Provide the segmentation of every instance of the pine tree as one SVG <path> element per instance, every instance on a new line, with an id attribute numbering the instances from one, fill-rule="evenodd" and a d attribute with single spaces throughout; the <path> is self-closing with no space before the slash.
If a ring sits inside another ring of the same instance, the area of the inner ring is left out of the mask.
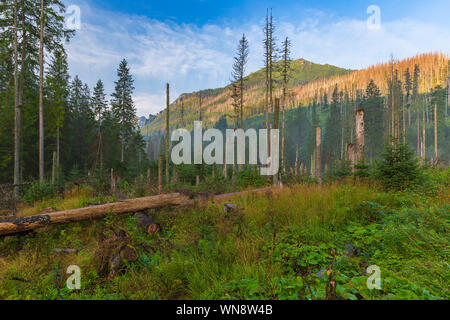
<path id="1" fill-rule="evenodd" d="M 341 150 L 341 146 L 340 146 L 342 130 L 341 129 L 341 118 L 339 104 L 339 93 L 337 84 L 336 84 L 332 95 L 332 99 L 330 107 L 329 113 L 326 124 L 326 128 L 324 136 L 323 149 L 322 156 L 323 154 L 323 161 L 331 166 L 333 166 L 338 158 Z"/>
<path id="2" fill-rule="evenodd" d="M 69 80 L 67 56 L 63 47 L 61 47 L 54 52 L 46 78 L 46 84 L 47 92 L 46 94 L 48 106 L 48 113 L 50 116 L 48 120 L 50 124 L 50 136 L 55 136 L 56 144 L 56 168 L 58 173 L 60 162 L 60 148 L 61 132 L 64 122 L 64 117 L 67 106 Z"/>
<path id="3" fill-rule="evenodd" d="M 100 164 L 100 175 L 103 171 L 103 140 L 102 127 L 102 123 L 105 117 L 105 114 L 107 110 L 107 106 L 106 95 L 104 91 L 104 86 L 102 81 L 98 80 L 93 92 L 92 102 L 92 106 L 96 121 L 97 121 L 97 126 L 98 130 L 97 135 L 97 153 L 95 159 L 94 170 L 97 164 L 97 160 Z"/>
<path id="4" fill-rule="evenodd" d="M 384 119 L 384 112 L 383 99 L 381 96 L 380 91 L 373 80 L 371 80 L 366 89 L 366 94 L 361 106 L 365 111 L 365 118 L 366 128 L 365 132 L 366 138 L 366 150 L 370 159 L 372 159 L 376 156 L 381 155 L 384 149 L 384 144 L 386 137 L 382 134 L 385 132 Z"/>
<path id="5" fill-rule="evenodd" d="M 134 81 L 130 73 L 127 61 L 124 58 L 121 62 L 117 71 L 118 81 L 115 82 L 115 91 L 112 95 L 112 102 L 111 100 L 112 111 L 117 122 L 120 128 L 121 144 L 121 153 L 120 160 L 123 164 L 125 153 L 125 147 L 127 140 L 131 135 L 137 118 L 136 111 L 132 97 L 134 87 L 133 85 Z"/>

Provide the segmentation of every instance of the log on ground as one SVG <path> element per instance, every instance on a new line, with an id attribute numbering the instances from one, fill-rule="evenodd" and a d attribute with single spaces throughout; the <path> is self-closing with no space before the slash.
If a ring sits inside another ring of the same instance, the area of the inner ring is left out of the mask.
<path id="1" fill-rule="evenodd" d="M 83 208 L 63 211 L 29 217 L 17 218 L 0 222 L 0 235 L 7 235 L 36 229 L 51 225 L 62 224 L 94 219 L 102 218 L 110 214 L 121 214 L 137 212 L 139 211 L 164 207 L 177 206 L 184 204 L 188 199 L 185 195 L 178 194 L 170 194 L 127 200 L 119 202 Z"/>

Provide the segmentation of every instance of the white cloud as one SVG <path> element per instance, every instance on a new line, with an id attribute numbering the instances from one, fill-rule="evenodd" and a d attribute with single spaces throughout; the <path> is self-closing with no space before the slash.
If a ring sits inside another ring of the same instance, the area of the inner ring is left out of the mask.
<path id="1" fill-rule="evenodd" d="M 121 59 L 126 58 L 135 77 L 135 98 L 139 116 L 157 112 L 163 109 L 165 104 L 165 83 L 170 82 L 172 101 L 179 94 L 207 88 L 213 88 L 226 85 L 229 80 L 233 57 L 238 40 L 245 31 L 250 43 L 250 60 L 248 66 L 248 72 L 256 71 L 263 66 L 262 30 L 264 21 L 224 26 L 209 24 L 199 27 L 194 25 L 163 22 L 136 15 L 129 15 L 113 12 L 94 10 L 87 4 L 80 4 L 83 14 L 82 29 L 78 31 L 68 48 L 70 68 L 73 75 L 77 74 L 92 87 L 99 78 L 104 80 L 107 90 L 112 92 L 116 75 L 116 69 Z M 388 60 L 391 53 L 397 58 L 403 58 L 424 52 L 435 51 L 450 52 L 450 31 L 430 22 L 422 22 L 406 18 L 389 22 L 382 22 L 381 30 L 369 30 L 365 21 L 348 19 L 338 20 L 321 12 L 312 11 L 308 19 L 281 22 L 276 30 L 279 40 L 289 35 L 293 43 L 293 59 L 302 57 L 317 63 L 326 63 L 353 69 L 366 67 L 370 65 Z"/>

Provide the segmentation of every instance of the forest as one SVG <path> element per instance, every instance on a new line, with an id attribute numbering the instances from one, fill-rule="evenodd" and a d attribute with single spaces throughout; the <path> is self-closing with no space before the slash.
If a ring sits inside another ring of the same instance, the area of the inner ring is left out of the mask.
<path id="1" fill-rule="evenodd" d="M 0 11 L 0 299 L 95 299 L 282 300 L 449 299 L 449 229 L 450 121 L 448 117 L 450 78 L 450 57 L 443 53 L 426 53 L 402 60 L 391 60 L 358 71 L 291 58 L 292 41 L 278 33 L 271 9 L 266 11 L 263 28 L 264 67 L 248 75 L 249 44 L 245 34 L 236 45 L 234 63 L 230 67 L 230 84 L 226 87 L 186 93 L 174 99 L 167 83 L 165 109 L 140 123 L 134 97 L 134 77 L 125 58 L 117 66 L 115 79 L 99 79 L 93 89 L 69 71 L 67 45 L 77 33 L 64 25 L 65 6 L 58 0 L 1 0 Z M 258 165 L 216 164 L 175 165 L 170 160 L 172 131 L 184 127 L 192 133 L 194 121 L 202 121 L 205 128 L 280 130 L 280 171 L 272 177 L 258 175 Z M 75 265 L 81 269 L 81 287 L 75 289 L 65 286 L 66 268 Z M 374 264 L 382 271 L 382 286 L 370 289 L 366 281 Z M 113 93 L 106 94 L 105 81 L 115 84 Z"/>

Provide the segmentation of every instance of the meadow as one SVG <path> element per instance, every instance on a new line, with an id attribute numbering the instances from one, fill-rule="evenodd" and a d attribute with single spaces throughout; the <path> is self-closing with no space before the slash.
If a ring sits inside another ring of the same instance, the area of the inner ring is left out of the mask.
<path id="1" fill-rule="evenodd" d="M 191 209 L 149 211 L 148 215 L 160 223 L 161 232 L 154 235 L 146 234 L 133 215 L 117 216 L 110 215 L 105 219 L 44 228 L 25 236 L 0 238 L 0 299 L 233 299 L 300 299 L 304 300 L 327 299 L 449 299 L 449 181 L 450 169 L 426 168 L 423 183 L 415 190 L 389 191 L 373 180 L 351 176 L 337 180 L 330 179 L 321 187 L 310 181 L 291 181 L 262 195 L 245 195 L 232 200 L 237 209 L 228 212 L 223 210 L 223 204 L 199 204 Z M 22 216 L 34 214 L 48 207 L 58 210 L 80 207 L 93 203 L 115 201 L 114 197 L 99 195 L 92 187 L 80 186 L 63 195 L 37 201 L 21 209 Z M 98 239 L 105 230 L 117 232 L 124 230 L 128 236 L 125 243 L 137 251 L 137 260 L 125 262 L 114 276 L 101 271 L 103 263 L 108 257 Z M 69 290 L 66 286 L 66 270 L 69 265 L 78 265 L 81 270 L 81 290 Z M 374 264 L 381 269 L 381 289 L 368 290 L 366 269 Z M 57 248 L 76 249 L 65 253 Z"/>

